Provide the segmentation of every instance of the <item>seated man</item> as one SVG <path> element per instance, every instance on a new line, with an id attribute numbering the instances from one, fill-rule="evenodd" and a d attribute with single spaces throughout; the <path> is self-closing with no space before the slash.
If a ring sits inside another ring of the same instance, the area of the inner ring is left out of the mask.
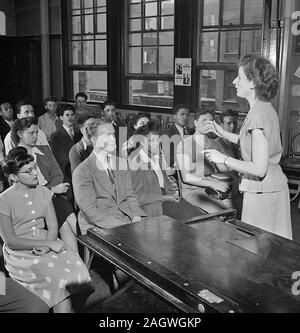
<path id="1" fill-rule="evenodd" d="M 230 109 L 227 110 L 221 113 L 220 118 L 221 125 L 224 130 L 231 133 L 237 133 L 237 129 L 238 113 Z M 229 141 L 225 140 L 224 139 L 224 144 L 228 146 L 228 149 L 232 150 L 234 154 L 233 158 L 240 159 L 240 151 L 239 146 Z"/>
<path id="2" fill-rule="evenodd" d="M 17 116 L 18 119 L 29 117 L 35 117 L 35 113 L 31 102 L 27 100 L 22 100 L 18 102 L 17 102 L 16 106 Z M 6 136 L 4 142 L 5 154 L 7 155 L 11 149 L 17 146 L 17 143 L 13 141 L 11 134 L 11 130 Z M 38 131 L 37 145 L 45 145 L 49 146 L 45 133 L 40 129 Z"/>
<path id="3" fill-rule="evenodd" d="M 13 120 L 14 120 L 14 115 L 13 110 L 9 102 L 4 102 L 0 104 L 0 139 L 2 139 L 2 143 L 5 139 L 6 135 L 10 132 Z"/>
<path id="4" fill-rule="evenodd" d="M 134 135 L 136 137 L 140 137 L 141 141 L 139 147 L 129 155 L 129 165 L 131 172 L 131 176 L 133 188 L 142 207 L 150 218 L 164 215 L 180 220 L 185 220 L 205 214 L 202 210 L 192 205 L 177 195 L 172 184 L 167 176 L 171 170 L 168 166 L 162 153 L 160 147 L 160 141 L 158 127 L 154 121 L 151 121 L 146 125 L 137 129 Z"/>
<path id="5" fill-rule="evenodd" d="M 116 147 L 116 142 L 114 128 L 110 123 L 99 124 L 95 135 L 91 137 L 94 149 L 92 154 L 76 168 L 73 174 L 73 185 L 76 202 L 80 209 L 78 219 L 82 233 L 85 233 L 89 227 L 96 226 L 103 228 L 111 228 L 133 222 L 141 221 L 141 217 L 147 215 L 140 208 L 136 197 L 132 190 L 131 179 L 126 162 L 112 155 L 115 151 Z"/>
<path id="6" fill-rule="evenodd" d="M 175 157 L 177 149 L 179 142 L 183 140 L 186 136 L 193 135 L 195 131 L 187 126 L 188 124 L 189 115 L 190 111 L 184 104 L 179 104 L 174 107 L 173 112 L 174 120 L 174 124 L 170 126 L 167 130 L 165 134 L 171 139 L 172 139 L 170 143 L 170 147 L 165 147 L 170 149 L 169 154 L 167 154 L 167 150 L 164 148 L 164 152 L 169 163 L 169 165 L 173 167 L 175 161 Z"/>
<path id="7" fill-rule="evenodd" d="M 71 183 L 72 176 L 71 175 L 71 170 L 69 158 L 69 153 L 72 146 L 80 140 L 82 136 L 82 134 L 74 128 L 74 107 L 69 104 L 60 104 L 57 110 L 57 116 L 61 119 L 62 123 L 62 127 L 52 134 L 50 139 L 50 143 L 52 150 L 53 154 L 61 169 L 63 173 L 64 177 L 64 182 L 68 182 Z"/>
<path id="8" fill-rule="evenodd" d="M 224 144 L 224 140 L 209 132 L 208 125 L 214 118 L 212 114 L 208 111 L 197 113 L 195 123 L 196 131 L 194 135 L 187 138 L 178 145 L 177 154 L 177 162 L 181 173 L 183 197 L 192 204 L 199 207 L 208 213 L 212 213 L 232 207 L 232 201 L 234 208 L 240 210 L 240 206 L 234 202 L 239 202 L 238 197 L 238 176 L 230 170 L 224 165 L 217 165 L 209 162 L 205 157 L 202 150 L 209 149 L 217 149 L 223 152 L 228 156 L 234 157 L 234 153 Z M 232 186 L 231 196 L 233 200 L 226 199 L 222 200 L 208 195 L 205 190 L 209 188 L 220 193 L 225 193 L 229 191 Z M 225 181 L 220 177 L 213 178 L 211 175 L 223 173 L 233 180 L 231 181 Z"/>
<path id="9" fill-rule="evenodd" d="M 85 160 L 91 153 L 93 150 L 93 146 L 90 138 L 94 135 L 96 130 L 99 123 L 102 123 L 101 119 L 97 119 L 91 114 L 86 114 L 79 117 L 77 123 L 79 127 L 82 134 L 82 139 L 74 145 L 71 149 L 69 153 L 69 159 L 71 168 L 71 172 L 73 175 L 73 172 L 79 164 Z"/>
<path id="10" fill-rule="evenodd" d="M 56 114 L 57 106 L 57 99 L 53 97 L 48 97 L 45 101 L 44 106 L 46 111 L 43 115 L 38 118 L 39 127 L 43 130 L 46 135 L 48 141 L 50 141 L 51 136 L 60 126 L 58 122 L 58 118 Z"/>

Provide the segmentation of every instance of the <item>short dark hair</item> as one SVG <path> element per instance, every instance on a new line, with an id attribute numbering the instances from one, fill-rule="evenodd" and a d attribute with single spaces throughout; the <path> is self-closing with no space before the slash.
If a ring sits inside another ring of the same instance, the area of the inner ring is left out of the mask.
<path id="1" fill-rule="evenodd" d="M 159 126 L 158 122 L 154 120 L 150 120 L 147 124 L 137 129 L 134 133 L 134 135 L 148 136 L 151 133 L 155 134 L 159 134 Z"/>
<path id="2" fill-rule="evenodd" d="M 75 109 L 73 105 L 65 103 L 62 103 L 58 105 L 56 112 L 56 114 L 58 117 L 63 116 L 65 111 L 69 111 L 70 110 L 74 112 L 75 114 Z"/>
<path id="3" fill-rule="evenodd" d="M 209 114 L 213 116 L 213 118 L 215 117 L 213 112 L 209 110 L 202 110 L 197 112 L 196 112 L 195 116 L 195 120 L 198 121 L 200 117 L 200 116 Z"/>
<path id="4" fill-rule="evenodd" d="M 19 114 L 20 114 L 21 110 L 21 107 L 25 105 L 29 105 L 33 106 L 32 102 L 28 99 L 21 99 L 23 100 L 19 100 L 16 104 L 16 113 Z"/>
<path id="5" fill-rule="evenodd" d="M 261 56 L 255 55 L 247 55 L 239 60 L 238 66 L 243 68 L 246 76 L 248 80 L 253 80 L 255 87 L 255 91 L 257 96 L 260 100 L 269 102 L 276 96 L 279 88 L 279 82 L 278 73 L 275 67 L 271 63 L 270 61 Z"/>
<path id="6" fill-rule="evenodd" d="M 133 123 L 133 125 L 136 125 L 141 118 L 148 118 L 150 122 L 151 118 L 151 116 L 150 112 L 139 112 L 135 117 Z"/>
<path id="7" fill-rule="evenodd" d="M 111 105 L 115 107 L 116 107 L 116 103 L 111 100 L 107 100 L 102 104 L 102 108 L 104 111 L 104 109 L 107 105 Z"/>
<path id="8" fill-rule="evenodd" d="M 178 104 L 174 106 L 173 111 L 173 115 L 176 115 L 181 109 L 185 109 L 189 110 L 189 108 L 184 104 Z"/>
<path id="9" fill-rule="evenodd" d="M 36 117 L 24 117 L 26 118 L 17 119 L 12 123 L 11 132 L 11 137 L 14 144 L 16 145 L 19 143 L 20 139 L 18 133 L 19 131 L 23 131 L 29 128 L 33 125 L 38 125 L 38 118 Z"/>
<path id="10" fill-rule="evenodd" d="M 11 150 L 1 163 L 2 169 L 5 175 L 17 174 L 23 166 L 28 164 L 34 160 L 33 156 L 28 154 L 26 148 L 22 147 L 16 147 Z"/>
<path id="11" fill-rule="evenodd" d="M 220 120 L 223 124 L 225 118 L 231 116 L 231 117 L 235 117 L 238 118 L 238 112 L 231 109 L 228 109 L 224 111 L 220 114 Z"/>
<path id="12" fill-rule="evenodd" d="M 80 115 L 77 120 L 77 123 L 80 128 L 84 125 L 86 121 L 93 118 L 98 119 L 100 118 L 90 113 L 86 113 L 81 115 Z"/>
<path id="13" fill-rule="evenodd" d="M 86 101 L 88 98 L 88 97 L 85 93 L 81 92 L 78 92 L 75 97 L 75 101 L 76 101 L 78 97 L 82 97 L 85 98 Z"/>
<path id="14" fill-rule="evenodd" d="M 54 97 L 51 96 L 51 97 L 46 98 L 44 102 L 45 106 L 47 103 L 48 102 L 56 102 L 57 104 L 58 100 L 58 99 Z"/>

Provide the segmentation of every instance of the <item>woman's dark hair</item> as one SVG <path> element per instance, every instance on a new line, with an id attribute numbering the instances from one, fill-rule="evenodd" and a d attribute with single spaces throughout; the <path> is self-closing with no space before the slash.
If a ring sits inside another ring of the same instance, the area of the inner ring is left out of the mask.
<path id="1" fill-rule="evenodd" d="M 139 112 L 133 120 L 133 126 L 136 125 L 137 125 L 138 121 L 142 118 L 148 118 L 150 122 L 151 120 L 151 114 L 148 112 Z"/>
<path id="2" fill-rule="evenodd" d="M 154 120 L 150 120 L 146 125 L 142 126 L 135 131 L 134 134 L 135 135 L 148 136 L 150 133 L 155 134 L 159 134 L 159 123 Z"/>
<path id="3" fill-rule="evenodd" d="M 16 147 L 11 150 L 1 163 L 2 168 L 5 175 L 17 174 L 23 166 L 28 164 L 34 160 L 33 156 L 28 154 L 26 148 L 22 147 Z"/>
<path id="4" fill-rule="evenodd" d="M 270 62 L 270 61 L 262 57 L 263 56 L 246 55 L 239 61 L 238 66 L 243 68 L 246 76 L 248 80 L 252 80 L 254 82 L 256 95 L 260 100 L 270 102 L 277 94 L 279 86 L 279 82 L 278 73 L 276 69 Z"/>
<path id="5" fill-rule="evenodd" d="M 16 119 L 13 123 L 11 129 L 11 136 L 13 143 L 17 146 L 20 140 L 20 138 L 18 134 L 19 131 L 23 131 L 29 128 L 33 125 L 38 125 L 38 118 L 34 117 L 24 117 L 26 118 Z"/>

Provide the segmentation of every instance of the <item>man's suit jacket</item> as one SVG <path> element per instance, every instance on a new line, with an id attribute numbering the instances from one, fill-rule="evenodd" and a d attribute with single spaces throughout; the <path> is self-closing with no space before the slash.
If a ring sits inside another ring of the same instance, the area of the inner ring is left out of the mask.
<path id="1" fill-rule="evenodd" d="M 171 143 L 169 147 L 163 147 L 164 149 L 164 153 L 167 160 L 167 161 L 171 167 L 174 165 L 176 152 L 177 152 L 177 147 L 181 140 L 182 140 L 179 132 L 174 122 L 166 131 L 165 134 L 170 138 L 175 138 L 177 139 L 172 142 L 171 140 Z M 186 134 L 184 135 L 189 136 L 195 134 L 195 130 L 191 128 L 186 127 L 185 130 L 186 130 Z M 169 155 L 166 150 L 167 149 L 169 149 Z"/>
<path id="2" fill-rule="evenodd" d="M 80 212 L 78 217 L 79 223 L 82 233 L 86 233 L 86 230 L 94 225 L 104 228 L 111 228 L 130 223 L 133 217 L 138 216 L 146 216 L 145 212 L 139 207 L 138 201 L 132 189 L 131 178 L 130 173 L 127 169 L 127 165 L 124 160 L 114 157 L 114 164 L 118 166 L 115 170 L 115 190 L 108 176 L 107 171 L 102 169 L 97 165 L 98 161 L 94 153 L 93 153 L 76 168 L 73 174 L 73 186 L 76 202 L 80 209 Z"/>
<path id="3" fill-rule="evenodd" d="M 74 145 L 73 146 L 70 150 L 69 154 L 69 158 L 71 169 L 71 170 L 72 175 L 77 166 L 81 163 L 92 153 L 93 147 L 91 146 L 84 146 L 83 139 L 82 139 Z"/>
<path id="4" fill-rule="evenodd" d="M 3 144 L 5 139 L 5 138 L 7 134 L 11 131 L 11 129 L 9 125 L 3 118 L 3 117 L 0 116 L 0 136 L 2 140 Z"/>
<path id="5" fill-rule="evenodd" d="M 50 146 L 36 146 L 40 151 L 43 154 L 36 154 L 37 158 L 37 164 L 43 176 L 48 183 L 45 185 L 51 190 L 52 186 L 53 187 L 62 183 L 63 183 L 63 179 L 64 177 L 62 172 L 52 152 L 49 147 Z"/>
<path id="6" fill-rule="evenodd" d="M 82 135 L 81 133 L 75 130 L 73 140 L 72 140 L 70 136 L 64 128 L 62 127 L 51 135 L 50 142 L 51 148 L 56 160 L 58 163 L 64 175 L 64 181 L 70 182 L 72 178 L 71 173 L 71 169 L 69 159 L 69 154 L 71 147 L 81 139 Z"/>

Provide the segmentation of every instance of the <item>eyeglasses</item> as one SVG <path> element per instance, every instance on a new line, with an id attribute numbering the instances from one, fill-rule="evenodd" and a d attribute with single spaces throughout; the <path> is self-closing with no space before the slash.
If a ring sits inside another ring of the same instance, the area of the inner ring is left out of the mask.
<path id="1" fill-rule="evenodd" d="M 34 174 L 34 171 L 37 172 L 38 168 L 36 164 L 35 166 L 31 168 L 26 171 L 21 172 L 21 171 L 17 173 L 20 173 L 32 175 Z"/>

